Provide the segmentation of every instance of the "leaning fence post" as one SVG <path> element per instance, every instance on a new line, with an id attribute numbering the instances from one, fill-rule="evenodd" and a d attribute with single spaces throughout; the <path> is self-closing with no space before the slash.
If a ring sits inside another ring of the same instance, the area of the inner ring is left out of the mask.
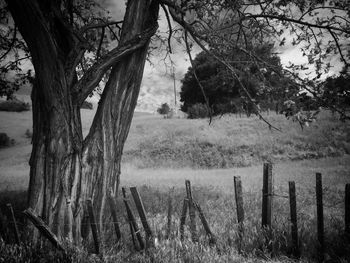
<path id="1" fill-rule="evenodd" d="M 211 231 L 208 223 L 201 208 L 198 203 L 194 202 L 194 206 L 197 208 L 199 215 L 201 221 L 206 232 L 206 233 L 209 237 L 209 244 L 213 245 L 214 244 L 216 243 L 216 239 L 214 234 Z"/>
<path id="2" fill-rule="evenodd" d="M 18 229 L 17 222 L 16 222 L 12 206 L 9 202 L 6 206 L 7 206 L 11 220 L 14 233 L 15 237 L 15 240 L 16 244 L 20 245 L 20 237 Z"/>
<path id="3" fill-rule="evenodd" d="M 153 241 L 152 240 L 153 234 L 149 224 L 147 220 L 145 209 L 141 198 L 139 193 L 136 187 L 130 187 L 130 190 L 132 195 L 137 209 L 144 229 L 146 234 L 146 244 L 147 246 L 150 242 L 152 246 Z"/>
<path id="4" fill-rule="evenodd" d="M 290 181 L 289 184 L 289 189 L 290 209 L 291 227 L 291 231 L 293 246 L 293 252 L 294 256 L 298 257 L 300 255 L 299 248 L 298 236 L 297 219 L 296 200 L 295 182 L 294 181 Z"/>
<path id="5" fill-rule="evenodd" d="M 319 254 L 321 262 L 323 260 L 324 244 L 324 225 L 323 206 L 322 186 L 322 177 L 321 173 L 316 173 L 316 189 L 317 209 L 317 226 L 319 247 Z"/>
<path id="6" fill-rule="evenodd" d="M 46 226 L 42 219 L 35 215 L 33 210 L 30 208 L 29 208 L 24 211 L 23 212 L 26 217 L 30 220 L 43 236 L 44 236 L 51 242 L 53 246 L 62 251 L 65 253 L 67 253 L 66 252 L 63 246 L 58 239 L 54 233 L 50 230 L 48 226 Z"/>
<path id="7" fill-rule="evenodd" d="M 117 238 L 117 243 L 121 238 L 121 232 L 119 226 L 117 214 L 116 207 L 116 205 L 114 198 L 116 197 L 111 195 L 113 194 L 109 193 L 107 199 L 108 197 L 108 202 L 110 207 L 112 219 L 116 234 Z"/>
<path id="8" fill-rule="evenodd" d="M 187 197 L 188 201 L 189 208 L 190 224 L 190 229 L 192 237 L 192 241 L 195 242 L 199 241 L 198 240 L 196 228 L 195 213 L 195 209 L 193 201 L 192 193 L 191 188 L 191 184 L 189 180 L 187 180 L 185 181 Z"/>
<path id="9" fill-rule="evenodd" d="M 96 254 L 100 254 L 100 243 L 97 226 L 94 214 L 92 203 L 91 199 L 87 199 L 89 200 L 86 200 L 88 211 L 91 228 L 94 241 L 95 249 Z"/>
<path id="10" fill-rule="evenodd" d="M 350 237 L 350 184 L 346 184 L 345 191 L 345 232 L 348 237 Z"/>
<path id="11" fill-rule="evenodd" d="M 140 246 L 140 250 L 144 249 L 144 242 L 143 242 L 141 234 L 136 222 L 135 218 L 133 214 L 126 198 L 126 190 L 123 186 L 122 190 L 124 201 L 125 206 L 129 222 L 130 226 L 130 230 L 133 238 L 134 245 L 136 250 L 138 250 L 138 248 L 137 246 L 133 235 L 136 235 L 138 242 Z"/>
<path id="12" fill-rule="evenodd" d="M 262 227 L 267 227 L 271 228 L 272 208 L 272 202 L 273 186 L 272 165 L 271 163 L 264 163 L 263 170 L 263 188 L 262 193 L 263 191 L 262 206 Z"/>
<path id="13" fill-rule="evenodd" d="M 180 240 L 183 240 L 184 238 L 184 226 L 186 221 L 186 217 L 188 206 L 188 199 L 186 199 L 188 198 L 184 199 L 183 204 L 181 216 L 180 221 L 180 230 L 179 228 L 180 236 Z"/>

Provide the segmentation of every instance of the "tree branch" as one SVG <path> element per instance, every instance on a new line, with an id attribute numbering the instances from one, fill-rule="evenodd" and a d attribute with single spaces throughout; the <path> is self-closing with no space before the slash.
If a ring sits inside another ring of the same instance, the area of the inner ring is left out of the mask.
<path id="1" fill-rule="evenodd" d="M 79 80 L 74 89 L 74 91 L 78 93 L 78 105 L 81 105 L 87 97 L 95 88 L 101 80 L 107 69 L 120 61 L 126 56 L 132 53 L 136 50 L 144 46 L 148 42 L 152 35 L 157 31 L 158 25 L 156 25 L 147 29 L 143 32 L 132 39 L 117 47 L 112 50 L 103 56 L 93 65 L 87 70 L 83 77 Z"/>
<path id="2" fill-rule="evenodd" d="M 259 14 L 255 15 L 251 14 L 243 17 L 240 19 L 244 20 L 252 18 L 262 18 L 267 19 L 265 18 L 276 20 L 290 22 L 296 24 L 304 25 L 310 27 L 324 29 L 328 30 L 339 31 L 345 33 L 350 34 L 350 30 L 348 30 L 336 27 L 329 25 L 324 25 L 314 24 L 300 20 L 289 18 L 284 16 L 280 16 L 264 14 Z"/>

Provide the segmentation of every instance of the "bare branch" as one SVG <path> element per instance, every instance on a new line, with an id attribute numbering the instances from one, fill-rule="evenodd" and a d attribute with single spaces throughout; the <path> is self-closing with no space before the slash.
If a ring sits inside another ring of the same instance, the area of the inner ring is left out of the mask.
<path id="1" fill-rule="evenodd" d="M 99 43 L 96 53 L 96 58 L 97 60 L 100 56 L 100 53 L 103 42 L 103 41 L 105 34 L 105 27 L 102 27 L 101 37 Z"/>
<path id="2" fill-rule="evenodd" d="M 170 19 L 169 14 L 164 4 L 161 4 L 161 6 L 166 16 L 167 21 L 169 29 L 168 42 L 169 52 L 172 53 L 171 43 L 171 39 L 173 32 L 171 23 Z"/>
<path id="3" fill-rule="evenodd" d="M 82 34 L 83 34 L 87 31 L 91 29 L 102 28 L 100 27 L 105 27 L 113 25 L 117 25 L 121 23 L 123 23 L 123 21 L 107 21 L 109 22 L 104 22 L 92 24 L 86 26 L 82 28 L 81 29 L 79 33 Z"/>

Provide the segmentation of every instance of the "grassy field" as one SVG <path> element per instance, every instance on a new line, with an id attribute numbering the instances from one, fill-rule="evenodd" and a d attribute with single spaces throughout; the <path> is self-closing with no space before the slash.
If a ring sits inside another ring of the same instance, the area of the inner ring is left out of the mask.
<path id="1" fill-rule="evenodd" d="M 323 173 L 326 248 L 325 257 L 333 262 L 350 262 L 350 247 L 344 236 L 344 188 L 346 183 L 350 183 L 350 124 L 337 121 L 330 113 L 323 112 L 317 121 L 302 131 L 299 124 L 286 120 L 283 116 L 272 114 L 266 117 L 272 124 L 281 128 L 283 132 L 271 131 L 257 118 L 239 118 L 230 115 L 215 119 L 209 127 L 207 120 L 166 119 L 150 114 L 135 114 L 126 145 L 122 168 L 121 182 L 122 186 L 137 186 L 143 199 L 152 228 L 158 241 L 156 247 L 147 253 L 134 253 L 130 241 L 128 225 L 122 212 L 119 217 L 123 232 L 123 243 L 118 247 L 113 242 L 113 229 L 106 234 L 107 245 L 105 248 L 106 262 L 259 262 L 263 260 L 269 262 L 306 262 L 315 261 L 317 257 L 315 181 L 315 172 Z M 28 182 L 28 162 L 31 148 L 30 139 L 25 136 L 26 129 L 31 130 L 31 113 L 0 113 L 1 124 L 0 132 L 5 132 L 17 141 L 13 147 L 0 150 L 0 204 L 10 202 L 14 204 L 16 213 L 20 218 L 20 211 L 25 208 L 25 192 Z M 184 182 L 187 178 L 192 181 L 193 195 L 203 209 L 213 233 L 217 236 L 218 243 L 217 247 L 210 247 L 197 218 L 201 242 L 197 245 L 190 242 L 189 228 L 185 228 L 187 237 L 184 242 L 180 242 L 177 231 L 182 203 L 185 195 Z M 274 162 L 274 193 L 280 196 L 274 198 L 273 231 L 270 235 L 270 245 L 266 245 L 267 232 L 260 228 L 261 210 L 262 164 L 268 160 Z M 32 246 L 12 247 L 0 242 L 0 262 L 15 260 L 37 262 L 39 257 L 49 262 L 60 259 L 52 250 L 32 250 Z M 292 260 L 291 255 L 290 224 L 289 219 L 288 181 L 296 181 L 298 218 L 300 243 L 302 255 L 300 260 Z M 241 175 L 243 184 L 245 216 L 244 237 L 240 245 L 242 253 L 238 253 L 239 244 L 238 240 L 233 185 L 233 175 Z M 99 262 L 98 258 L 89 257 L 86 252 L 71 247 L 69 260 L 76 262 Z M 171 197 L 173 209 L 172 233 L 170 239 L 166 239 L 168 198 Z M 88 131 L 94 111 L 82 110 L 84 135 Z M 123 209 L 120 198 L 117 207 Z"/>

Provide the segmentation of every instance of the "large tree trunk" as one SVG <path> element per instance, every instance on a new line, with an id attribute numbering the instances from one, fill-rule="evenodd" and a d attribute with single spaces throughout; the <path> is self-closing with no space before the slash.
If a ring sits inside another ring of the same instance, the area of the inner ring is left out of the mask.
<path id="1" fill-rule="evenodd" d="M 69 67 L 70 63 L 83 54 L 75 49 L 77 40 L 72 32 L 68 30 L 63 18 L 60 14 L 60 1 L 23 0 L 7 0 L 10 11 L 31 53 L 36 76 L 32 94 L 33 124 L 33 148 L 30 160 L 30 179 L 28 195 L 28 204 L 49 226 L 60 237 L 69 238 L 79 244 L 81 240 L 81 223 L 84 217 L 84 205 L 87 198 L 92 198 L 95 210 L 102 234 L 107 192 L 116 194 L 119 183 L 121 155 L 131 122 L 139 91 L 148 47 L 149 36 L 144 45 L 118 62 L 113 63 L 109 79 L 106 85 L 88 136 L 83 140 L 80 115 L 80 106 L 83 100 L 79 89 L 76 89 L 77 80 Z M 119 45 L 126 44 L 136 37 L 141 38 L 140 34 L 150 26 L 155 25 L 158 18 L 158 2 L 150 0 L 134 0 L 128 2 Z M 81 92 L 86 95 L 88 91 Z"/>
<path id="2" fill-rule="evenodd" d="M 120 166 L 123 148 L 126 139 L 128 134 L 132 118 L 137 101 L 144 69 L 145 60 L 147 55 L 148 43 L 124 59 L 112 68 L 110 76 L 105 88 L 96 114 L 84 148 L 83 161 L 83 185 L 88 188 L 87 197 L 92 198 L 95 210 L 97 214 L 101 232 L 104 232 L 103 222 L 106 208 L 106 197 L 109 192 L 113 195 L 116 195 L 119 184 L 120 174 Z M 158 4 L 149 0 L 141 1 L 129 1 L 124 19 L 123 28 L 120 40 L 121 44 L 130 40 L 150 26 L 156 24 L 158 17 Z"/>

